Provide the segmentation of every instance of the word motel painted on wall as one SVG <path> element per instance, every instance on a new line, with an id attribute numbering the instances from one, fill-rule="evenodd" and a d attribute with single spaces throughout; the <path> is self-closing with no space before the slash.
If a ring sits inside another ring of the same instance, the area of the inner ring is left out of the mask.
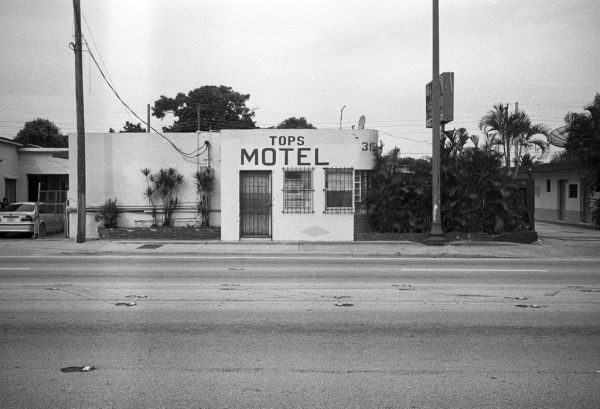
<path id="1" fill-rule="evenodd" d="M 282 165 L 287 166 L 328 166 L 329 162 L 323 161 L 319 154 L 319 148 L 304 147 L 305 142 L 303 136 L 269 136 L 270 143 L 270 147 L 249 149 L 242 148 L 240 152 L 241 154 L 241 165 L 250 164 L 268 166 Z"/>

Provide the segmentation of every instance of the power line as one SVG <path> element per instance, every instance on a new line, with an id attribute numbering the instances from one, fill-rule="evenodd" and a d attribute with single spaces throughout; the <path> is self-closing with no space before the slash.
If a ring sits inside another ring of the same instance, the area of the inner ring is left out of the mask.
<path id="1" fill-rule="evenodd" d="M 134 111 L 129 106 L 120 96 L 113 86 L 108 80 L 105 75 L 98 63 L 94 55 L 89 48 L 89 44 L 84 39 L 84 41 L 88 47 L 88 51 L 90 55 L 101 75 L 104 80 L 114 94 L 121 103 L 139 120 L 168 142 L 175 150 L 185 157 L 192 158 L 198 157 L 202 153 L 198 153 L 201 149 L 197 149 L 189 153 L 183 151 L 168 138 L 160 132 L 150 125 L 144 120 Z"/>
<path id="2" fill-rule="evenodd" d="M 93 36 L 91 31 L 84 13 L 83 14 L 83 10 L 81 13 L 86 27 L 92 41 L 96 50 L 98 53 L 99 58 L 106 71 L 106 74 L 112 83 L 112 79 L 109 72 L 107 67 L 102 58 L 99 48 L 96 43 Z"/>

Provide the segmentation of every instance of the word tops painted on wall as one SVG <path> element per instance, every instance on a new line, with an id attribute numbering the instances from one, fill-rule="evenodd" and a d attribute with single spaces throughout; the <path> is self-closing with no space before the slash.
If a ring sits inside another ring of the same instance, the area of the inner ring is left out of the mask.
<path id="1" fill-rule="evenodd" d="M 319 155 L 319 148 L 304 147 L 305 143 L 303 136 L 269 136 L 270 142 L 270 147 L 250 149 L 241 148 L 241 165 L 250 164 L 268 166 L 282 165 L 287 166 L 327 166 L 330 162 L 323 161 Z"/>

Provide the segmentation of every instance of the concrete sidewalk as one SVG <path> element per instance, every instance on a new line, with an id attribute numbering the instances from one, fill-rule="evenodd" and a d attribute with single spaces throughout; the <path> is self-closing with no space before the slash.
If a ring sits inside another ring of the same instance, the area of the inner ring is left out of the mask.
<path id="1" fill-rule="evenodd" d="M 171 255 L 202 256 L 233 256 L 248 257 L 252 256 L 345 257 L 418 257 L 441 258 L 585 258 L 600 259 L 600 231 L 583 227 L 542 223 L 537 223 L 539 241 L 533 244 L 522 244 L 499 242 L 452 242 L 444 246 L 429 246 L 419 243 L 404 241 L 350 242 L 279 242 L 255 240 L 230 242 L 220 241 L 117 241 L 89 240 L 84 243 L 76 243 L 73 239 L 54 237 L 36 240 L 26 239 L 0 239 L 0 257 L 12 256 L 103 255 L 167 256 Z"/>

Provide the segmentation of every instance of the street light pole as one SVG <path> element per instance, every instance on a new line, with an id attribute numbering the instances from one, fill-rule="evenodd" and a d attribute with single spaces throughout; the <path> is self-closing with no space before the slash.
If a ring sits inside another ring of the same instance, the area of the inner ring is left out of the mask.
<path id="1" fill-rule="evenodd" d="M 340 117 L 340 122 L 339 129 L 342 129 L 342 124 L 343 110 L 344 110 L 346 106 L 345 105 L 341 108 Z"/>
<path id="2" fill-rule="evenodd" d="M 444 245 L 445 241 L 441 225 L 441 204 L 440 181 L 440 133 L 439 80 L 439 0 L 433 0 L 433 59 L 432 82 L 432 216 L 430 232 L 430 236 L 428 240 L 428 244 L 435 245 Z"/>

